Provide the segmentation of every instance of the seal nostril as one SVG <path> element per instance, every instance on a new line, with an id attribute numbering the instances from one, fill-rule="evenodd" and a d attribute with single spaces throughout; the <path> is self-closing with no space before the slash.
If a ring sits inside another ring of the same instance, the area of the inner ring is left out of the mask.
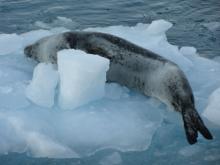
<path id="1" fill-rule="evenodd" d="M 32 46 L 27 46 L 26 48 L 25 46 L 24 53 L 27 57 L 31 57 L 31 54 Z"/>

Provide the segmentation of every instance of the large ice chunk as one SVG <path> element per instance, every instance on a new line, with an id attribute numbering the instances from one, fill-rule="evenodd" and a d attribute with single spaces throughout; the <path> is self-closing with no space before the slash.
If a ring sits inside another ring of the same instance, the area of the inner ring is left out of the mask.
<path id="1" fill-rule="evenodd" d="M 213 92 L 209 98 L 209 102 L 208 105 L 203 113 L 203 117 L 204 115 L 207 119 L 220 126 L 220 106 L 219 102 L 220 98 L 220 88 L 217 89 Z"/>
<path id="2" fill-rule="evenodd" d="M 26 90 L 26 94 L 27 98 L 38 105 L 45 107 L 52 107 L 54 103 L 55 89 L 58 83 L 58 79 L 59 79 L 58 73 L 54 68 L 52 64 L 40 63 L 35 67 L 33 75 L 33 78 L 30 84 L 27 88 Z"/>
<path id="3" fill-rule="evenodd" d="M 70 49 L 68 50 L 63 50 L 58 53 L 58 71 L 60 75 L 60 82 L 59 103 L 60 107 L 64 109 L 73 109 L 78 107 L 82 105 L 101 98 L 104 96 L 106 76 L 106 72 L 109 67 L 109 60 L 104 58 L 97 55 L 87 54 L 85 52 L 77 50 Z"/>

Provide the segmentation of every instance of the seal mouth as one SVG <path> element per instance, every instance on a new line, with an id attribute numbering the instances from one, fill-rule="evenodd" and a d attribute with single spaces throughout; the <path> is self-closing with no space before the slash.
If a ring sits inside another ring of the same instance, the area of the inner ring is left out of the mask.
<path id="1" fill-rule="evenodd" d="M 32 46 L 31 45 L 26 47 L 25 46 L 24 53 L 27 57 L 31 57 L 32 55 L 31 56 Z"/>

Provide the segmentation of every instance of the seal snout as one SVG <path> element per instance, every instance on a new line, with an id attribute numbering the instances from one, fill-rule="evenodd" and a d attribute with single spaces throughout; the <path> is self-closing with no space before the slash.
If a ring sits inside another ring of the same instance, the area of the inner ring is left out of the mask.
<path id="1" fill-rule="evenodd" d="M 31 57 L 32 56 L 31 51 L 32 53 L 32 45 L 28 46 L 26 46 L 24 50 L 24 53 L 27 57 Z"/>

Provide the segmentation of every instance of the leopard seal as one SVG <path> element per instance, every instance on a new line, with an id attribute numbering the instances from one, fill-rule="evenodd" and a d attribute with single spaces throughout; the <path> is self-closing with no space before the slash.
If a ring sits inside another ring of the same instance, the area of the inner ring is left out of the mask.
<path id="1" fill-rule="evenodd" d="M 174 63 L 148 50 L 134 44 L 126 40 L 116 36 L 104 33 L 94 32 L 77 32 L 67 32 L 43 38 L 31 45 L 27 46 L 24 50 L 25 55 L 40 62 L 48 62 L 57 63 L 57 51 L 64 49 L 78 49 L 91 54 L 96 54 L 104 57 L 110 59 L 110 68 L 107 72 L 107 82 L 115 82 L 134 90 L 138 91 L 147 96 L 151 96 L 157 98 L 180 113 L 182 116 L 186 136 L 189 143 L 192 144 L 197 143 L 198 131 L 207 139 L 213 139 L 212 135 L 204 124 L 195 107 L 193 92 L 187 79 L 182 70 Z"/>

